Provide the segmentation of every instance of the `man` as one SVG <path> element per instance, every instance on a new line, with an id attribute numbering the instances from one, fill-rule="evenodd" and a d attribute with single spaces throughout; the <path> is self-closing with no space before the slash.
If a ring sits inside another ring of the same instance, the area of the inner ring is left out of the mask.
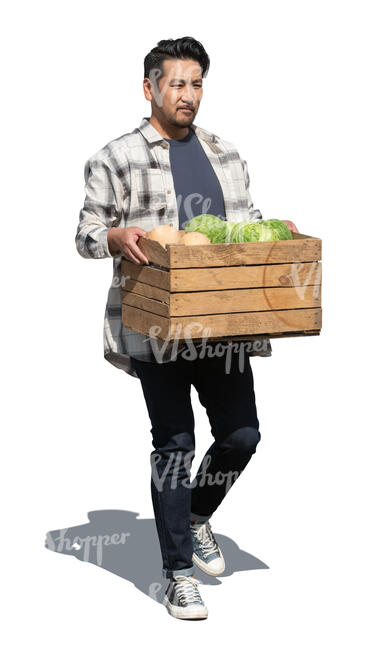
<path id="1" fill-rule="evenodd" d="M 145 337 L 123 326 L 121 315 L 121 256 L 136 264 L 148 264 L 148 260 L 137 245 L 138 240 L 156 225 L 171 224 L 177 229 L 183 229 L 191 217 L 208 212 L 228 221 L 258 220 L 262 218 L 259 210 L 254 210 L 249 191 L 249 178 L 246 162 L 241 159 L 234 145 L 193 124 L 202 98 L 204 80 L 211 62 L 201 43 L 190 37 L 160 41 L 144 59 L 144 96 L 151 104 L 151 118 L 143 118 L 139 128 L 110 142 L 87 161 L 85 168 L 86 196 L 77 231 L 76 244 L 79 253 L 86 258 L 113 257 L 113 281 L 109 291 L 104 324 L 104 355 L 109 362 L 140 380 L 152 427 L 151 494 L 163 562 L 162 575 L 170 579 L 163 602 L 170 614 L 179 618 L 207 618 L 208 612 L 199 592 L 198 581 L 194 576 L 194 564 L 209 575 L 220 575 L 225 569 L 224 558 L 212 532 L 209 520 L 254 453 L 260 436 L 249 355 L 271 356 L 271 348 L 268 339 L 261 340 L 262 347 L 243 356 L 227 344 L 223 357 L 212 344 L 208 357 L 200 351 L 188 356 L 181 341 L 176 350 L 171 341 L 160 350 L 154 337 Z M 194 418 L 190 397 L 192 383 L 208 415 L 214 442 L 204 456 L 194 481 L 190 483 L 190 468 L 195 449 Z M 294 223 L 286 221 L 287 225 L 296 231 Z"/>

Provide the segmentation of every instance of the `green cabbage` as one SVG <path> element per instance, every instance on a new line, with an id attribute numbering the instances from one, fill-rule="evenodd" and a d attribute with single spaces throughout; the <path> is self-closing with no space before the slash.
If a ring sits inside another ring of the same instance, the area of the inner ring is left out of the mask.
<path id="1" fill-rule="evenodd" d="M 200 232 L 206 235 L 209 239 L 211 243 L 235 243 L 242 242 L 283 240 L 292 239 L 292 234 L 288 227 L 281 220 L 275 219 L 262 220 L 255 222 L 251 221 L 233 222 L 227 222 L 212 214 L 205 214 L 194 217 L 185 224 L 185 232 Z"/>
<path id="2" fill-rule="evenodd" d="M 185 226 L 185 232 L 199 232 L 204 234 L 209 238 L 211 243 L 225 243 L 226 222 L 214 215 L 210 214 L 203 214 L 194 217 L 187 222 Z"/>
<path id="3" fill-rule="evenodd" d="M 243 221 L 235 223 L 230 233 L 230 242 L 233 243 L 252 241 L 258 241 L 260 234 L 260 230 L 257 226 L 257 223 L 249 221 Z"/>
<path id="4" fill-rule="evenodd" d="M 228 221 L 224 222 L 226 227 L 225 232 L 224 240 L 220 243 L 230 243 L 231 241 L 231 233 L 234 227 L 237 225 L 236 222 L 226 222 Z"/>
<path id="5" fill-rule="evenodd" d="M 231 243 L 260 241 L 270 241 L 292 239 L 292 235 L 291 232 L 285 224 L 279 220 L 273 219 L 271 220 L 262 220 L 257 222 L 245 221 L 236 223 L 231 230 L 229 240 Z"/>
<path id="6" fill-rule="evenodd" d="M 276 219 L 269 219 L 267 220 L 263 220 L 262 224 L 263 223 L 269 226 L 278 232 L 280 236 L 279 239 L 283 240 L 292 239 L 292 233 L 290 230 L 283 221 Z"/>

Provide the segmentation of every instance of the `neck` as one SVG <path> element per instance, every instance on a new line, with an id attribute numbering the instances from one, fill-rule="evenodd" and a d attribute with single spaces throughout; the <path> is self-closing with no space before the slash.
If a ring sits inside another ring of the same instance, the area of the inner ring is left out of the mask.
<path id="1" fill-rule="evenodd" d="M 163 138 L 173 139 L 177 140 L 182 139 L 188 135 L 190 127 L 189 126 L 183 127 L 179 127 L 162 121 L 154 115 L 152 114 L 149 120 L 149 122 L 160 134 Z"/>

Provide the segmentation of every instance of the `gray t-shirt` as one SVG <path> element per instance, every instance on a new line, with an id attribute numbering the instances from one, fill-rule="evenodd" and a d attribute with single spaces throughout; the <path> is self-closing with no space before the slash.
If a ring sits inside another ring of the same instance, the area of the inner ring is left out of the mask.
<path id="1" fill-rule="evenodd" d="M 200 214 L 212 214 L 226 220 L 223 194 L 219 181 L 211 164 L 203 148 L 191 127 L 187 136 L 179 140 L 165 139 L 170 145 L 170 161 L 178 207 L 179 221 L 179 229 L 184 229 L 187 221 Z"/>

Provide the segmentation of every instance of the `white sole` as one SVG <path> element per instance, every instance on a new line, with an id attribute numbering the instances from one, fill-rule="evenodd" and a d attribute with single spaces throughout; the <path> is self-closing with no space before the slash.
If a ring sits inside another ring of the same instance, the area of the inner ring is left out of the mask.
<path id="1" fill-rule="evenodd" d="M 223 568 L 218 572 L 214 572 L 210 570 L 209 571 L 208 565 L 201 560 L 200 559 L 194 552 L 192 558 L 192 559 L 195 565 L 207 574 L 211 576 L 216 576 L 220 575 L 224 572 L 225 568 L 225 562 L 223 558 Z"/>
<path id="2" fill-rule="evenodd" d="M 167 596 L 165 594 L 164 598 L 163 603 L 166 607 L 169 614 L 177 618 L 182 619 L 203 619 L 207 618 L 208 614 L 207 608 L 202 606 L 198 607 L 193 605 L 193 611 L 186 611 L 186 608 L 177 606 L 171 604 Z"/>

